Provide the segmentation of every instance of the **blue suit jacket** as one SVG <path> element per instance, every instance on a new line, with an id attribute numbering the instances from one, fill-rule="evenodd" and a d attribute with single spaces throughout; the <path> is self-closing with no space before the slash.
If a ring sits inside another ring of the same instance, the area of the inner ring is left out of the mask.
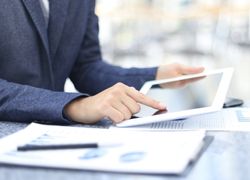
<path id="1" fill-rule="evenodd" d="M 155 79 L 156 68 L 146 68 L 142 69 L 134 68 L 126 69 L 110 65 L 102 61 L 98 36 L 98 19 L 94 12 L 95 4 L 95 0 L 50 0 L 50 18 L 48 28 L 46 30 L 45 20 L 38 0 L 1 0 L 0 3 L 0 102 L 0 120 L 17 121 L 44 121 L 55 123 L 67 123 L 69 121 L 63 117 L 63 109 L 66 104 L 75 98 L 89 94 L 93 95 L 109 87 L 118 82 L 122 82 L 130 86 L 134 86 L 138 89 L 147 80 Z M 69 76 L 77 89 L 80 93 L 67 93 L 63 92 L 65 81 Z"/>

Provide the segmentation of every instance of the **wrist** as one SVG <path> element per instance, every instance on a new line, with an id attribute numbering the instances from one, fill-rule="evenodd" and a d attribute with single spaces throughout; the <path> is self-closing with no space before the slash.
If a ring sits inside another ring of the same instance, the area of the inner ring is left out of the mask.
<path id="1" fill-rule="evenodd" d="M 81 97 L 78 97 L 80 98 L 77 98 L 71 101 L 67 104 L 66 105 L 63 110 L 63 115 L 64 115 L 66 119 L 76 122 L 80 122 L 78 121 L 77 120 L 77 119 L 79 112 L 78 113 L 79 109 L 79 105 L 81 100 L 85 98 Z"/>

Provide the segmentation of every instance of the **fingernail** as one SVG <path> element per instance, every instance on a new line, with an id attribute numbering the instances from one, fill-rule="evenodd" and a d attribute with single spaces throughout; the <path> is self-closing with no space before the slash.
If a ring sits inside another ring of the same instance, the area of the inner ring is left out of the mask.
<path id="1" fill-rule="evenodd" d="M 160 109 L 166 109 L 166 105 L 164 103 L 160 102 L 159 105 Z"/>

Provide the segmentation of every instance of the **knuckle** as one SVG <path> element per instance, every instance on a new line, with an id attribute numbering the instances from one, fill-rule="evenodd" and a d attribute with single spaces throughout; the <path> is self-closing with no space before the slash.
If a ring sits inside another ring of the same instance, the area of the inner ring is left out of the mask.
<path id="1" fill-rule="evenodd" d="M 120 88 L 126 87 L 125 86 L 123 83 L 119 82 L 115 84 L 115 87 Z"/>
<path id="2" fill-rule="evenodd" d="M 108 104 L 113 101 L 114 97 L 114 93 L 112 93 L 114 92 L 110 93 L 106 96 L 104 104 Z"/>
<path id="3" fill-rule="evenodd" d="M 99 107 L 99 111 L 102 113 L 106 113 L 104 114 L 107 115 L 107 113 L 111 111 L 112 107 L 112 106 L 111 102 L 113 101 L 104 100 L 106 101 L 101 102 L 99 106 L 97 107 Z"/>
<path id="4" fill-rule="evenodd" d="M 114 87 L 110 93 L 110 95 L 113 95 L 111 96 L 116 97 L 122 95 L 123 90 L 124 88 L 123 87 L 119 85 L 118 87 L 118 85 Z"/>
<path id="5" fill-rule="evenodd" d="M 123 115 L 124 120 L 125 119 L 129 119 L 130 118 L 132 114 L 128 108 L 124 107 L 120 110 L 121 115 L 122 113 Z"/>
<path id="6" fill-rule="evenodd" d="M 146 98 L 146 96 L 140 92 L 138 94 L 138 98 L 142 100 L 145 100 Z"/>
<path id="7" fill-rule="evenodd" d="M 129 112 L 127 112 L 124 116 L 126 120 L 131 118 L 132 114 Z"/>
<path id="8" fill-rule="evenodd" d="M 105 101 L 101 103 L 103 104 L 101 105 L 103 109 L 107 109 L 111 106 L 110 105 L 109 101 Z"/>
<path id="9" fill-rule="evenodd" d="M 110 94 L 110 95 L 112 98 L 112 99 L 116 97 L 121 95 L 121 93 L 120 89 L 113 89 L 113 90 Z"/>
<path id="10" fill-rule="evenodd" d="M 118 123 L 123 121 L 124 120 L 124 116 L 122 114 L 118 114 L 116 115 L 111 118 L 113 122 Z"/>
<path id="11" fill-rule="evenodd" d="M 134 114 L 139 112 L 141 108 L 139 104 L 138 104 L 134 107 L 133 111 L 133 115 Z"/>

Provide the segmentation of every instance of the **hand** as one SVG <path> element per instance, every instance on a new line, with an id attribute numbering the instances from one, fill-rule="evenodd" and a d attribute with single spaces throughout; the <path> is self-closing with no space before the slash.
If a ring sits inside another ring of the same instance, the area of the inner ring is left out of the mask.
<path id="1" fill-rule="evenodd" d="M 176 63 L 174 63 L 172 64 L 159 66 L 156 76 L 156 80 L 163 79 L 171 78 L 176 77 L 183 75 L 193 74 L 200 73 L 204 71 L 204 68 L 202 67 L 196 67 L 188 66 Z"/>
<path id="2" fill-rule="evenodd" d="M 140 107 L 139 103 L 146 105 L 159 110 L 163 110 L 167 107 L 161 103 L 146 96 L 135 89 L 136 88 L 129 87 L 121 83 L 117 83 L 117 84 L 109 88 L 94 96 L 89 97 L 85 98 L 80 98 L 75 100 L 71 102 L 65 107 L 64 111 L 67 116 L 74 121 L 82 123 L 95 123 L 103 118 L 107 117 L 115 123 L 117 123 L 131 118 L 132 115 L 140 111 Z"/>

